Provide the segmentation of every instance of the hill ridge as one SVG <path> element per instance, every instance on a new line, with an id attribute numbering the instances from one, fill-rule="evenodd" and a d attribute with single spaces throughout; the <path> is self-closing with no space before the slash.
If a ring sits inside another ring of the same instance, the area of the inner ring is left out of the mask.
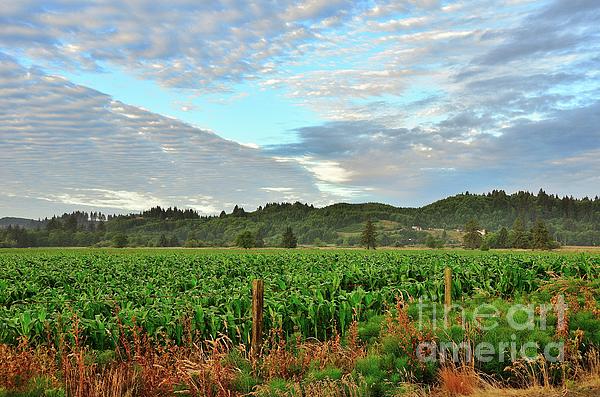
<path id="1" fill-rule="evenodd" d="M 224 211 L 215 216 L 203 216 L 190 209 L 167 208 L 155 207 L 140 213 L 114 216 L 79 211 L 43 221 L 37 237 L 33 231 L 27 232 L 33 240 L 39 239 L 47 244 L 62 244 L 56 241 L 65 237 L 65 233 L 77 234 L 70 243 L 76 245 L 87 245 L 98 244 L 111 239 L 116 234 L 126 234 L 135 245 L 149 245 L 166 244 L 231 245 L 242 231 L 249 230 L 263 238 L 269 244 L 275 244 L 286 227 L 292 227 L 301 244 L 324 244 L 357 245 L 363 222 L 369 219 L 376 221 L 380 234 L 381 243 L 386 245 L 422 243 L 435 230 L 455 231 L 462 228 L 470 219 L 476 219 L 482 228 L 494 231 L 504 227 L 510 229 L 518 217 L 529 229 L 537 219 L 544 221 L 553 237 L 564 244 L 583 245 L 600 245 L 600 199 L 578 198 L 567 196 L 548 195 L 542 189 L 536 194 L 524 191 L 509 194 L 499 189 L 485 194 L 460 193 L 418 208 L 400 207 L 382 203 L 337 203 L 319 208 L 312 205 L 300 203 L 268 203 L 248 212 L 237 205 L 229 214 Z M 4 240 L 0 234 L 0 243 Z"/>

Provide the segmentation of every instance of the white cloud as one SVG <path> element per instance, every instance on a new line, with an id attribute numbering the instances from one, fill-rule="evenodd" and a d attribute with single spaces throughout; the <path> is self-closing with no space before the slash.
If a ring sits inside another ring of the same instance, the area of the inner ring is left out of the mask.
<path id="1" fill-rule="evenodd" d="M 270 192 L 290 192 L 294 190 L 293 188 L 283 187 L 264 187 L 260 189 L 263 190 Z"/>
<path id="2" fill-rule="evenodd" d="M 304 156 L 293 159 L 295 160 L 311 172 L 320 180 L 324 182 L 335 183 L 340 183 L 349 181 L 351 178 L 351 172 L 344 169 L 337 161 L 323 160 L 317 160 L 309 156 Z"/>
<path id="3" fill-rule="evenodd" d="M 119 208 L 124 210 L 141 211 L 157 205 L 165 206 L 165 203 L 159 198 L 150 194 L 123 190 L 119 191 L 115 191 L 104 189 L 72 189 L 72 192 L 55 195 L 49 195 L 46 200 L 77 206 L 84 206 L 100 208 Z"/>

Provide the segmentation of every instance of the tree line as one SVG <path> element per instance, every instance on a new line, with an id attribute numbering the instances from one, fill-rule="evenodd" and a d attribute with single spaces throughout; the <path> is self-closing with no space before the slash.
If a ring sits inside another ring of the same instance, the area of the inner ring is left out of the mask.
<path id="1" fill-rule="evenodd" d="M 292 229 L 298 245 L 363 246 L 363 227 L 369 219 L 376 226 L 385 223 L 386 227 L 378 228 L 375 240 L 377 246 L 403 246 L 424 245 L 435 247 L 446 245 L 457 246 L 463 243 L 455 231 L 462 230 L 471 219 L 476 219 L 480 230 L 492 231 L 483 239 L 491 248 L 528 247 L 533 244 L 533 229 L 538 221 L 542 222 L 551 239 L 563 245 L 600 245 L 600 199 L 561 197 L 546 194 L 542 189 L 536 194 L 525 192 L 508 194 L 501 190 L 495 190 L 489 193 L 477 195 L 468 192 L 447 198 L 421 208 L 402 208 L 376 203 L 354 204 L 336 204 L 321 208 L 302 203 L 268 203 L 251 212 L 236 204 L 232 210 L 211 216 L 202 215 L 192 209 L 157 206 L 143 212 L 124 215 L 110 215 L 97 212 L 74 212 L 36 222 L 36 228 L 12 227 L 0 229 L 0 246 L 9 247 L 52 246 L 179 246 L 194 247 L 235 245 L 240 234 L 248 230 L 254 237 L 254 246 L 280 246 L 282 238 L 288 227 Z M 448 231 L 437 233 L 432 229 Z"/>
<path id="2" fill-rule="evenodd" d="M 468 249 L 479 249 L 486 250 L 492 248 L 537 249 L 546 250 L 557 248 L 561 245 L 552 238 L 545 224 L 542 220 L 536 220 L 533 226 L 528 230 L 521 218 L 517 218 L 514 223 L 510 232 L 505 226 L 495 232 L 488 232 L 482 229 L 477 220 L 472 219 L 465 225 L 463 241 L 463 246 Z"/>

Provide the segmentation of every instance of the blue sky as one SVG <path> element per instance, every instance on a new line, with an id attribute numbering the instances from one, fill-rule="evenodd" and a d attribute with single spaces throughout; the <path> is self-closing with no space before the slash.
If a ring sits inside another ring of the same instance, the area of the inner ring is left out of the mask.
<path id="1" fill-rule="evenodd" d="M 154 81 L 141 79 L 119 68 L 104 67 L 107 72 L 96 73 L 52 71 L 66 77 L 69 81 L 110 94 L 115 99 L 131 105 L 142 107 L 156 113 L 171 116 L 200 128 L 214 131 L 224 138 L 247 144 L 265 145 L 293 141 L 295 137 L 294 130 L 308 123 L 318 123 L 322 121 L 318 114 L 310 109 L 296 104 L 287 97 L 282 89 L 263 89 L 257 84 L 250 82 L 235 84 L 228 87 L 232 92 L 204 94 L 184 89 L 171 89 L 160 85 Z"/>
<path id="2" fill-rule="evenodd" d="M 266 202 L 298 200 L 323 205 L 335 202 L 379 201 L 402 206 L 418 206 L 462 191 L 544 189 L 550 193 L 596 196 L 600 185 L 600 4 L 594 0 L 484 0 L 278 1 L 217 1 L 175 0 L 162 4 L 148 0 L 96 1 L 0 1 L 0 209 L 0 216 L 42 217 L 73 209 L 131 212 L 155 205 L 177 205 L 212 214 L 239 204 L 251 209 Z"/>

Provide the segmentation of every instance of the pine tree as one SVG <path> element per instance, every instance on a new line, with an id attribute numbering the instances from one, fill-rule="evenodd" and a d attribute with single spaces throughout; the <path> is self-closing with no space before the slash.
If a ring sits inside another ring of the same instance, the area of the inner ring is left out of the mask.
<path id="1" fill-rule="evenodd" d="M 442 246 L 447 243 L 448 239 L 447 233 L 444 229 L 440 238 Z"/>
<path id="2" fill-rule="evenodd" d="M 544 250 L 552 248 L 552 242 L 548 231 L 543 221 L 542 220 L 538 220 L 535 225 L 532 229 L 532 237 L 531 248 L 534 249 L 544 249 Z"/>
<path id="3" fill-rule="evenodd" d="M 296 248 L 297 246 L 297 239 L 292 230 L 289 226 L 284 233 L 282 237 L 282 247 L 287 248 Z"/>
<path id="4" fill-rule="evenodd" d="M 46 228 L 48 231 L 57 230 L 61 229 L 62 225 L 60 221 L 55 217 L 57 216 L 53 216 L 48 222 L 46 225 Z"/>
<path id="5" fill-rule="evenodd" d="M 165 235 L 163 234 L 161 234 L 158 244 L 159 247 L 166 247 L 170 244 L 169 243 Z"/>
<path id="6" fill-rule="evenodd" d="M 470 249 L 475 249 L 480 248 L 483 238 L 479 231 L 480 227 L 478 223 L 475 219 L 471 219 L 465 226 L 465 234 L 463 238 L 463 244 L 465 248 Z"/>
<path id="7" fill-rule="evenodd" d="M 483 251 L 489 251 L 490 247 L 488 240 L 484 238 L 483 240 L 482 238 L 482 242 L 479 248 Z"/>
<path id="8" fill-rule="evenodd" d="M 497 236 L 496 245 L 497 248 L 508 248 L 509 246 L 509 235 L 508 230 L 504 227 L 502 227 Z"/>
<path id="9" fill-rule="evenodd" d="M 366 222 L 365 228 L 363 231 L 361 239 L 361 243 L 368 249 L 373 248 L 371 249 L 376 249 L 376 233 L 374 225 L 370 219 Z"/>
<path id="10" fill-rule="evenodd" d="M 264 248 L 265 244 L 264 243 L 263 234 L 262 230 L 258 230 L 256 233 L 255 238 L 254 247 L 259 248 Z"/>
<path id="11" fill-rule="evenodd" d="M 527 232 L 525 229 L 523 222 L 521 218 L 517 218 L 513 225 L 512 234 L 510 240 L 510 244 L 511 248 L 520 248 L 522 249 L 529 248 L 529 237 Z"/>

